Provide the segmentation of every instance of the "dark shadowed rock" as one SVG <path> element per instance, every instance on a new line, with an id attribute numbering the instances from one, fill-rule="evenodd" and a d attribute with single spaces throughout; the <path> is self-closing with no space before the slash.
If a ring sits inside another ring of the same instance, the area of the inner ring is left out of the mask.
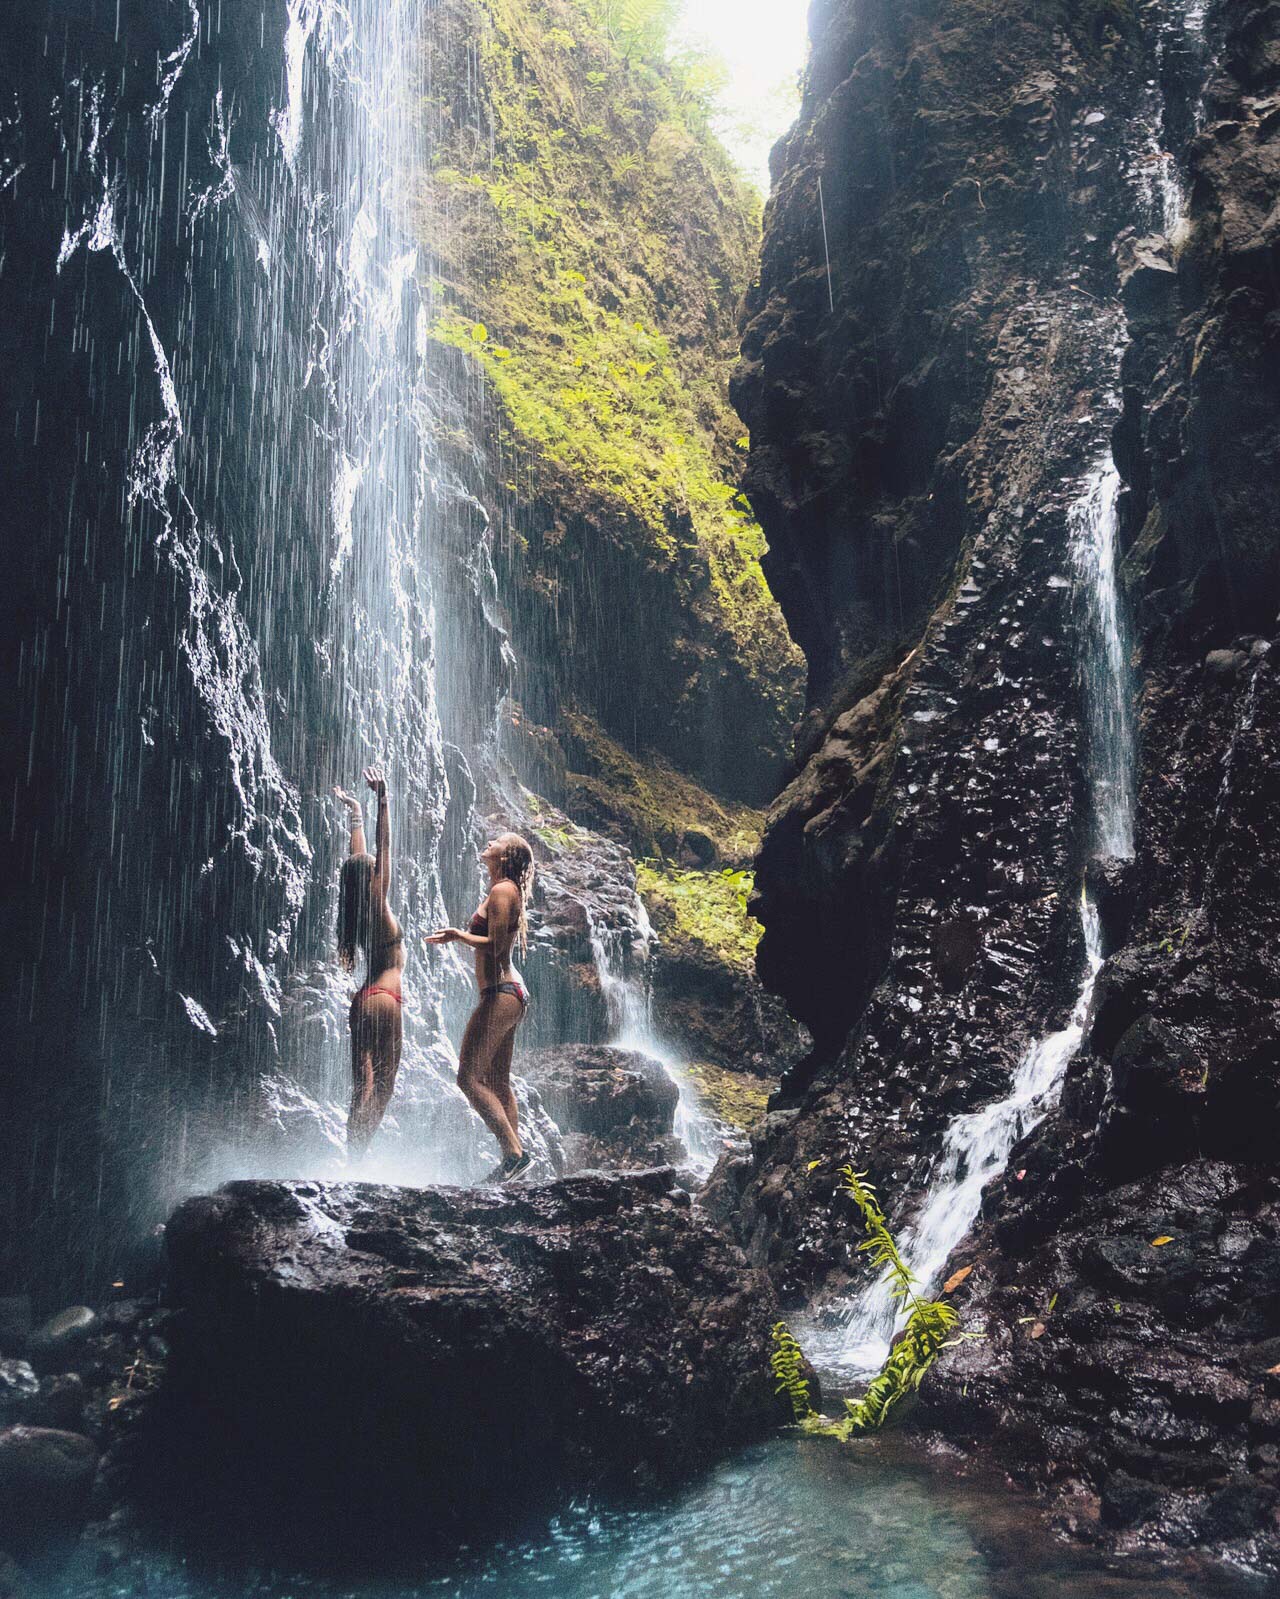
<path id="1" fill-rule="evenodd" d="M 172 1390 L 159 1418 L 162 1494 L 172 1504 L 174 1473 L 215 1517 L 232 1515 L 242 1541 L 309 1547 L 446 1539 L 519 1512 L 565 1490 L 672 1477 L 706 1463 L 730 1443 L 758 1434 L 777 1418 L 768 1359 L 775 1302 L 767 1283 L 691 1206 L 667 1169 L 624 1175 L 589 1175 L 522 1190 L 403 1189 L 363 1184 L 240 1182 L 179 1207 L 167 1229 L 173 1296 L 185 1313 L 172 1331 Z"/>
<path id="2" fill-rule="evenodd" d="M 7 1554 L 0 1552 L 0 1599 L 31 1599 L 34 1591 L 25 1573 L 19 1565 Z"/>
<path id="3" fill-rule="evenodd" d="M 32 1329 L 33 1324 L 32 1309 L 30 1297 L 25 1295 L 0 1296 L 0 1352 L 11 1352 L 19 1349 Z"/>
<path id="4" fill-rule="evenodd" d="M 680 1092 L 659 1061 L 640 1052 L 605 1046 L 568 1045 L 536 1051 L 522 1062 L 523 1074 L 536 1086 L 544 1106 L 565 1135 L 565 1154 L 571 1170 L 604 1165 L 629 1167 L 684 1158 L 684 1150 L 672 1133 Z"/>
<path id="5" fill-rule="evenodd" d="M 68 1308 L 51 1317 L 33 1332 L 26 1341 L 26 1352 L 32 1359 L 46 1364 L 57 1361 L 82 1342 L 97 1325 L 98 1317 L 92 1309 L 82 1304 Z"/>
<path id="6" fill-rule="evenodd" d="M 75 1530 L 87 1510 L 89 1494 L 98 1458 L 97 1446 L 83 1435 L 51 1429 L 19 1425 L 0 1431 L 0 1527 L 6 1549 L 19 1557 L 42 1552 L 52 1543 Z"/>
<path id="7" fill-rule="evenodd" d="M 35 1373 L 27 1362 L 19 1360 L 0 1360 L 0 1425 L 26 1418 L 39 1395 L 40 1385 Z"/>

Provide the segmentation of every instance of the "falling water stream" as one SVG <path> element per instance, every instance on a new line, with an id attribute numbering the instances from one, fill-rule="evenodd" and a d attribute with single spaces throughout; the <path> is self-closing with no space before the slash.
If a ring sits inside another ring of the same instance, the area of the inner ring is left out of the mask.
<path id="1" fill-rule="evenodd" d="M 181 1192 L 241 1173 L 342 1171 L 348 991 L 329 958 L 342 818 L 326 791 L 373 759 L 386 764 L 394 798 L 396 895 L 411 960 L 401 1090 L 368 1176 L 396 1180 L 471 1180 L 491 1158 L 488 1138 L 453 1088 L 450 1037 L 471 981 L 463 963 L 430 965 L 419 935 L 469 902 L 481 883 L 473 860 L 453 861 L 445 840 L 477 841 L 468 795 L 489 752 L 503 685 L 473 668 L 465 647 L 471 619 L 492 617 L 493 572 L 477 507 L 443 467 L 434 442 L 443 419 L 430 339 L 432 263 L 404 208 L 407 175 L 428 157 L 414 66 L 419 0 L 291 0 L 254 18 L 248 54 L 282 29 L 282 69 L 267 138 L 251 137 L 255 105 L 214 74 L 196 111 L 182 97 L 222 29 L 222 8 L 189 3 L 156 58 L 156 83 L 145 119 L 112 118 L 106 71 L 76 79 L 55 111 L 65 124 L 66 222 L 56 263 L 62 282 L 111 266 L 128 327 L 114 362 L 134 385 L 115 408 L 130 419 L 126 492 L 184 629 L 175 649 L 185 694 L 165 699 L 140 617 L 107 738 L 119 742 L 112 813 L 133 814 L 149 754 L 193 716 L 203 749 L 170 802 L 177 840 L 212 837 L 172 909 L 199 924 L 199 959 L 172 961 L 163 936 L 146 945 L 146 969 L 177 1017 L 183 1051 L 234 1051 L 253 1065 L 255 1115 L 222 1089 L 210 1093 L 211 1121 L 199 1126 L 186 1081 L 171 1090 L 181 1116 L 153 1114 L 146 1056 L 128 1077 L 129 1040 L 109 1030 L 126 985 L 122 957 L 100 989 L 105 1102 L 125 1139 L 154 1120 L 160 1207 Z M 999 1515 L 970 1489 L 945 1489 L 892 1455 L 777 1439 L 741 1453 L 692 1486 L 647 1502 L 570 1504 L 547 1526 L 505 1536 L 404 1581 L 340 1585 L 373 1599 L 429 1594 L 557 1595 L 561 1599 L 794 1599 L 817 1591 L 889 1599 L 1087 1599 L 1094 1577 L 1042 1540 L 997 1554 L 988 1533 Z M 1109 462 L 1095 469 L 1071 515 L 1073 553 L 1084 598 L 1090 782 L 1098 853 L 1131 854 L 1133 732 L 1114 561 L 1116 476 Z M 1087 966 L 1069 1024 L 1030 1049 L 1006 1098 L 953 1123 L 906 1249 L 926 1282 L 973 1220 L 982 1189 L 1020 1135 L 1050 1109 L 1079 1038 L 1100 956 L 1096 913 L 1082 900 Z M 719 1138 L 655 1021 L 643 971 L 602 927 L 592 940 L 615 1042 L 658 1056 L 680 1087 L 679 1132 L 699 1173 L 718 1153 Z M 330 1591 L 267 1574 L 230 1583 L 158 1555 L 146 1590 L 167 1599 Z M 861 1367 L 885 1346 L 893 1316 L 875 1287 L 854 1308 L 842 1337 L 841 1363 Z M 191 245 L 186 279 L 164 307 L 157 264 L 170 237 Z M 181 204 L 166 206 L 130 179 L 129 139 L 149 151 L 141 171 Z M 100 1570 L 67 1588 L 103 1599 L 125 1590 Z M 510 668 L 510 648 L 495 624 L 487 653 Z M 549 1147 L 556 1128 L 534 1120 L 527 1136 Z M 107 910 L 95 937 L 117 958 Z M 1172 1583 L 1140 1592 L 1187 1599 Z M 466 559 L 449 563 L 465 526 Z"/>
<path id="2" fill-rule="evenodd" d="M 1091 471 L 1067 518 L 1070 549 L 1082 615 L 1081 656 L 1092 854 L 1122 860 L 1133 855 L 1134 751 L 1133 698 L 1116 576 L 1116 518 L 1119 477 L 1108 456 Z M 947 1128 L 920 1209 L 901 1240 L 901 1252 L 917 1280 L 928 1289 L 937 1289 L 944 1264 L 975 1222 L 986 1185 L 1005 1168 L 1012 1147 L 1050 1111 L 1058 1099 L 1066 1069 L 1079 1047 L 1102 955 L 1099 915 L 1088 893 L 1082 889 L 1079 902 L 1086 963 L 1068 1025 L 1037 1041 L 1027 1050 L 1004 1097 L 978 1110 L 957 1115 Z M 862 1290 L 834 1323 L 812 1330 L 805 1346 L 819 1365 L 838 1373 L 860 1374 L 880 1369 L 895 1329 L 895 1309 L 886 1281 L 878 1279 Z"/>
<path id="3" fill-rule="evenodd" d="M 725 1129 L 704 1109 L 684 1063 L 662 1036 L 654 1017 L 649 970 L 654 934 L 642 901 L 636 896 L 636 938 L 627 943 L 614 930 L 591 926 L 591 945 L 609 1016 L 612 1043 L 619 1048 L 637 1051 L 658 1060 L 678 1091 L 674 1131 L 687 1153 L 689 1171 L 704 1179 L 725 1147 Z"/>
<path id="4" fill-rule="evenodd" d="M 1090 853 L 1101 860 L 1133 858 L 1136 747 L 1129 651 L 1117 582 L 1117 506 L 1121 480 L 1108 452 L 1090 471 L 1067 516 L 1069 548 L 1080 614 L 1080 669 L 1084 707 L 1084 758 L 1089 800 Z M 1079 896 L 1085 964 L 1076 998 L 1066 1026 L 1034 1042 L 1022 1058 L 1005 1097 L 977 1110 L 957 1115 L 946 1130 L 921 1205 L 900 1241 L 901 1253 L 920 1284 L 936 1291 L 945 1263 L 977 1219 L 984 1189 L 1006 1166 L 1011 1149 L 1056 1105 L 1068 1065 L 1079 1049 L 1103 953 L 1098 912 L 1083 884 Z M 866 1285 L 845 1307 L 806 1329 L 805 1348 L 817 1365 L 841 1378 L 878 1371 L 906 1314 L 896 1312 L 886 1279 Z M 1178 242 L 1186 209 L 1182 178 L 1163 138 L 1164 108 L 1160 84 L 1154 81 L 1138 124 L 1148 130 L 1138 143 L 1133 185 L 1142 224 Z M 1156 16 L 1158 63 L 1162 72 L 1168 52 L 1176 47 L 1199 55 L 1204 46 L 1205 6 L 1191 0 L 1161 8 Z"/>

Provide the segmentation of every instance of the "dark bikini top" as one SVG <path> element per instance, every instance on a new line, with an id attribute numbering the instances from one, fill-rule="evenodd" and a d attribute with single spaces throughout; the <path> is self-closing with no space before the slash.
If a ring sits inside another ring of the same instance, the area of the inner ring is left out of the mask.
<path id="1" fill-rule="evenodd" d="M 472 934 L 478 936 L 488 936 L 488 916 L 482 909 L 477 909 L 471 917 L 468 926 L 468 931 Z"/>

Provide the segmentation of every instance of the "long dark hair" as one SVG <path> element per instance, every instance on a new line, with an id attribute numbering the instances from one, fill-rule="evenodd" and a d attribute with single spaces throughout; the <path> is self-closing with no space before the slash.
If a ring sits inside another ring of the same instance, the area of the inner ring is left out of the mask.
<path id="1" fill-rule="evenodd" d="M 337 931 L 339 961 L 344 970 L 351 971 L 354 967 L 358 948 L 367 952 L 370 927 L 370 888 L 375 861 L 370 854 L 348 856 L 341 868 Z"/>
<path id="2" fill-rule="evenodd" d="M 520 911 L 516 939 L 522 956 L 527 952 L 528 938 L 526 908 L 534 881 L 534 867 L 531 847 L 523 837 L 514 833 L 504 833 L 494 841 L 501 848 L 500 869 L 501 877 L 515 883 L 520 893 Z"/>

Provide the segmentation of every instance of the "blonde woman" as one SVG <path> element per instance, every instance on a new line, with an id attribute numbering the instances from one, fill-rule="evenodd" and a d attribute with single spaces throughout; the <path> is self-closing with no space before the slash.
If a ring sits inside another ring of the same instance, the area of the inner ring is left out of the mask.
<path id="1" fill-rule="evenodd" d="M 503 1158 L 485 1181 L 511 1182 L 522 1177 L 533 1163 L 520 1138 L 517 1106 L 509 1081 L 516 1029 L 530 1006 L 528 993 L 511 957 L 517 943 L 523 953 L 527 945 L 526 905 L 533 881 L 532 849 L 521 836 L 507 832 L 489 843 L 479 857 L 489 874 L 489 890 L 464 931 L 451 926 L 434 932 L 425 942 L 436 944 L 460 942 L 474 950 L 479 1001 L 465 1029 L 459 1052 L 458 1086 L 498 1141 Z"/>

